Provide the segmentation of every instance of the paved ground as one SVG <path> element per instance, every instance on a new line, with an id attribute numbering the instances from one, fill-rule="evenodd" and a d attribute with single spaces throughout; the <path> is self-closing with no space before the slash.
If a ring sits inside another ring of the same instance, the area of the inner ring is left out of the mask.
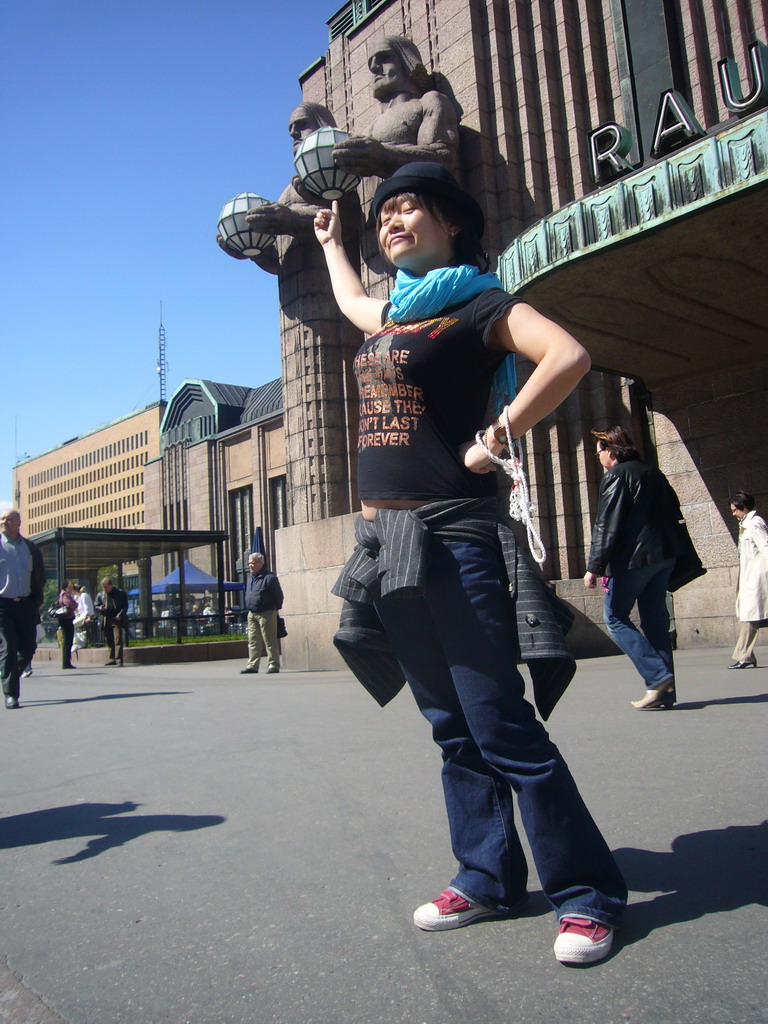
<path id="1" fill-rule="evenodd" d="M 632 902 L 615 956 L 589 969 L 566 969 L 553 958 L 554 921 L 531 877 L 532 911 L 523 919 L 481 924 L 443 935 L 421 933 L 410 924 L 413 907 L 437 894 L 453 873 L 439 785 L 439 757 L 406 693 L 383 711 L 343 672 L 241 677 L 232 662 L 124 669 L 84 668 L 66 674 L 44 664 L 24 684 L 19 712 L 0 710 L 3 785 L 0 797 L 0 1020 L 5 1024 L 518 1024 L 765 1024 L 766 877 L 765 752 L 768 669 L 727 672 L 728 650 L 679 652 L 680 706 L 673 712 L 636 713 L 627 702 L 642 691 L 623 657 L 582 662 L 578 676 L 549 724 L 626 874 Z"/>

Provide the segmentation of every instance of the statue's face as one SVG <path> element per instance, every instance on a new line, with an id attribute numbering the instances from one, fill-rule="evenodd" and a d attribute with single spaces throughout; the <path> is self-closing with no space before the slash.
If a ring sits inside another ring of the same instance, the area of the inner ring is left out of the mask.
<path id="1" fill-rule="evenodd" d="M 318 129 L 319 125 L 314 117 L 309 116 L 303 107 L 299 107 L 292 112 L 289 119 L 289 132 L 293 140 L 294 153 L 303 139 L 312 132 Z"/>
<path id="2" fill-rule="evenodd" d="M 368 64 L 374 79 L 373 86 L 374 97 L 379 100 L 383 100 L 396 93 L 407 91 L 417 91 L 411 82 L 409 75 L 398 57 L 393 50 L 385 45 L 380 45 L 370 58 Z"/>

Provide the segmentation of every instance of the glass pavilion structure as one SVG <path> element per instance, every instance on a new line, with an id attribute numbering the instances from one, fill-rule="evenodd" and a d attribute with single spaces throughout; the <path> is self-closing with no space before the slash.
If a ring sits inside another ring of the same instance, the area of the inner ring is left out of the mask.
<path id="1" fill-rule="evenodd" d="M 136 636 L 152 637 L 162 625 L 162 631 L 170 630 L 179 644 L 183 636 L 194 631 L 196 616 L 190 613 L 189 602 L 193 595 L 207 594 L 215 611 L 210 623 L 220 634 L 227 631 L 227 610 L 225 606 L 225 592 L 243 588 L 224 580 L 224 546 L 228 536 L 226 532 L 212 530 L 202 531 L 58 527 L 30 538 L 41 548 L 45 564 L 47 580 L 58 580 L 58 587 L 67 578 L 85 585 L 93 596 L 100 587 L 100 574 L 109 566 L 117 566 L 115 584 L 129 592 L 131 628 Z M 197 559 L 212 567 L 211 583 L 202 584 L 185 581 L 185 561 L 195 563 Z M 158 583 L 172 567 L 178 569 L 178 583 L 166 585 L 158 592 Z M 164 614 L 158 616 L 158 604 L 165 601 Z"/>

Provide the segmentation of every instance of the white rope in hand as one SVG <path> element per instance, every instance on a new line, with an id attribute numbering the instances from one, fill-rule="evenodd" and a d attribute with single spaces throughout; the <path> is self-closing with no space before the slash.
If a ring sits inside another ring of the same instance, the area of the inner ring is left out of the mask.
<path id="1" fill-rule="evenodd" d="M 531 502 L 527 481 L 524 470 L 522 450 L 518 439 L 513 439 L 510 434 L 508 417 L 503 415 L 509 458 L 503 459 L 493 454 L 485 444 L 485 431 L 478 431 L 475 440 L 493 464 L 498 465 L 511 480 L 509 503 L 509 513 L 512 519 L 525 525 L 529 549 L 533 558 L 541 566 L 546 558 L 546 550 L 533 522 L 533 515 L 538 507 Z"/>

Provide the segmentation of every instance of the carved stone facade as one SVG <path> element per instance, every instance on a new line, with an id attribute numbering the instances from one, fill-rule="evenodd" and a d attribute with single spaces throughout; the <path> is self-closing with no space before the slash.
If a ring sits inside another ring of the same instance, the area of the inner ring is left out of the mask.
<path id="1" fill-rule="evenodd" d="M 364 135 L 380 111 L 372 92 L 369 61 L 382 36 L 409 36 L 443 94 L 450 97 L 459 118 L 459 176 L 488 213 L 487 244 L 505 282 L 569 329 L 589 347 L 595 368 L 573 396 L 525 438 L 525 450 L 543 538 L 550 554 L 544 570 L 582 615 L 576 644 L 587 654 L 610 648 L 589 624 L 601 620 L 599 596 L 585 595 L 581 582 L 596 505 L 599 474 L 589 430 L 619 423 L 631 431 L 647 459 L 656 459 L 681 496 L 693 538 L 710 572 L 674 597 L 679 645 L 732 643 L 736 558 L 727 494 L 741 488 L 753 492 L 763 510 L 768 502 L 767 417 L 768 317 L 761 299 L 766 287 L 765 110 L 768 96 L 750 81 L 749 44 L 768 37 L 765 6 L 756 0 L 648 0 L 665 55 L 650 82 L 632 74 L 647 41 L 618 0 L 532 0 L 524 4 L 491 0 L 387 0 L 368 4 L 358 19 L 356 3 L 334 16 L 335 34 L 325 55 L 302 75 L 303 98 L 329 107 L 339 126 Z M 330 664 L 336 602 L 324 590 L 351 544 L 350 516 L 281 531 L 277 538 L 278 565 L 295 618 L 287 653 L 297 666 Z M 608 122 L 627 127 L 632 139 L 626 172 L 604 182 L 594 181 L 591 133 Z M 690 110 L 690 122 L 665 124 L 666 150 L 654 152 L 654 110 L 665 91 L 675 92 L 674 110 Z M 732 56 L 741 74 L 740 95 L 753 99 L 737 111 L 728 110 L 716 63 Z M 365 283 L 382 286 L 381 269 L 363 245 Z M 365 179 L 359 191 L 365 210 L 377 180 Z"/>
<path id="2" fill-rule="evenodd" d="M 276 530 L 286 525 L 286 458 L 283 429 L 281 380 L 276 380 L 257 388 L 186 379 L 171 396 L 160 427 L 158 456 L 146 465 L 144 474 L 147 506 L 146 528 L 170 530 L 223 530 L 230 536 L 225 545 L 225 579 L 242 582 L 245 571 L 243 555 L 249 553 L 256 525 L 262 528 L 268 562 L 274 564 L 273 536 Z M 199 568 L 211 573 L 215 566 L 198 553 Z"/>
<path id="3" fill-rule="evenodd" d="M 277 236 L 274 244 L 253 260 L 261 269 L 277 275 L 280 307 L 280 330 L 288 491 L 291 495 L 290 516 L 291 523 L 313 522 L 348 513 L 356 506 L 356 398 L 351 363 L 363 336 L 341 315 L 333 299 L 325 263 L 313 232 L 314 217 L 319 208 L 330 205 L 305 189 L 295 176 L 276 202 L 270 202 L 251 211 L 247 219 L 252 230 Z M 335 126 L 334 118 L 326 106 L 307 101 L 291 112 L 288 125 L 295 153 L 303 139 L 319 128 Z M 361 213 L 356 193 L 341 198 L 346 244 L 353 263 L 357 264 Z M 219 238 L 222 249 L 239 257 Z"/>
<path id="4" fill-rule="evenodd" d="M 356 506 L 356 467 L 357 397 L 351 369 L 353 356 L 362 342 L 362 334 L 340 315 L 331 296 L 329 279 L 319 247 L 313 237 L 283 237 L 277 240 L 280 251 L 280 325 L 289 491 L 291 496 L 291 523 L 313 522 L 348 513 Z"/>

